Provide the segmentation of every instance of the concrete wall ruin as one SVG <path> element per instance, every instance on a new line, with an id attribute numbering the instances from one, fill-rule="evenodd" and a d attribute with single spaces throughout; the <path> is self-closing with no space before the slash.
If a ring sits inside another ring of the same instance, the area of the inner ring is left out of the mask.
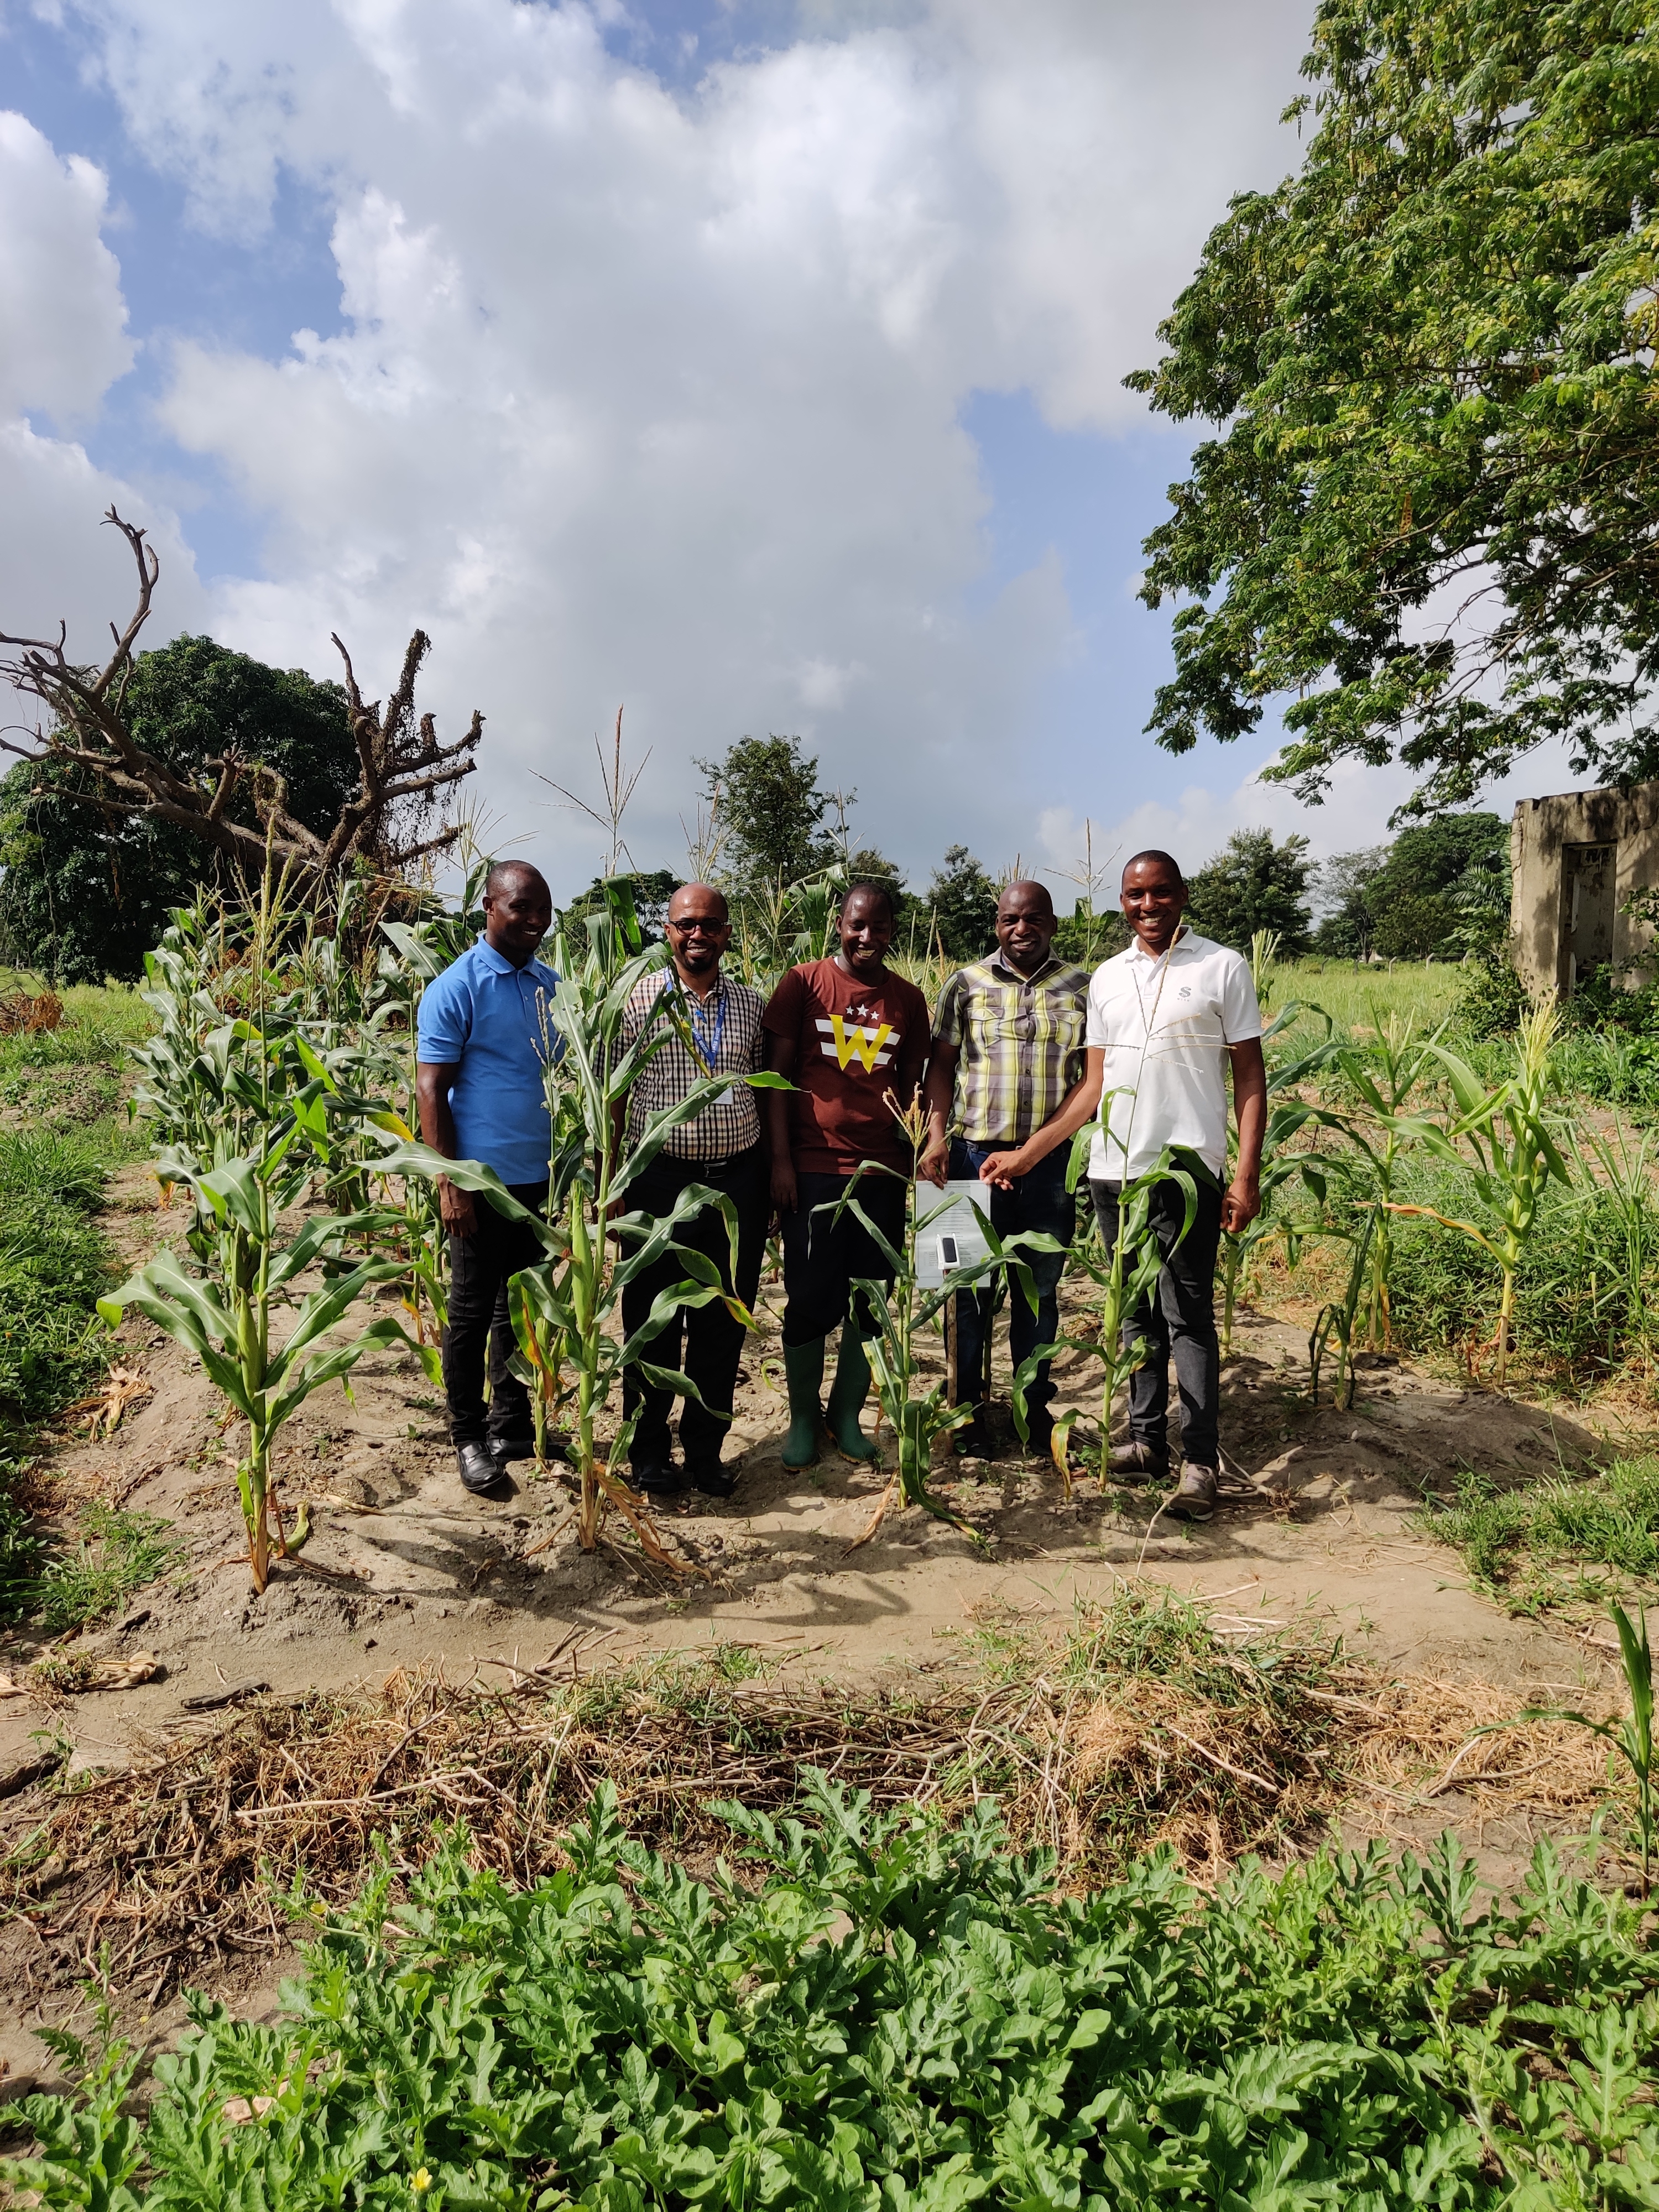
<path id="1" fill-rule="evenodd" d="M 1516 807 L 1511 830 L 1512 898 L 1510 927 L 1511 954 L 1518 973 L 1531 992 L 1569 996 L 1595 966 L 1612 963 L 1626 988 L 1648 979 L 1650 970 L 1626 965 L 1644 959 L 1652 950 L 1652 931 L 1621 911 L 1634 891 L 1659 884 L 1659 781 L 1625 789 L 1598 789 L 1524 800 Z"/>

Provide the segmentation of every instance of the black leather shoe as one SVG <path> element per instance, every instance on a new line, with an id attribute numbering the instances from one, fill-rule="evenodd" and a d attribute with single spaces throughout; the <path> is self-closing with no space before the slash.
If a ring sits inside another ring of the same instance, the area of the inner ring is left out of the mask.
<path id="1" fill-rule="evenodd" d="M 689 1486 L 702 1494 L 717 1498 L 730 1498 L 737 1486 L 737 1477 L 717 1462 L 695 1467 L 688 1466 L 686 1474 Z"/>
<path id="2" fill-rule="evenodd" d="M 679 1471 L 668 1462 L 653 1462 L 642 1464 L 635 1463 L 630 1466 L 630 1477 L 633 1488 L 641 1495 L 658 1498 L 678 1497 L 684 1486 Z"/>
<path id="3" fill-rule="evenodd" d="M 490 1451 L 500 1465 L 532 1459 L 537 1455 L 533 1432 L 504 1437 L 491 1435 L 488 1441 Z M 562 1440 L 550 1437 L 545 1447 L 548 1462 L 568 1462 L 568 1448 Z"/>
<path id="4" fill-rule="evenodd" d="M 458 1467 L 463 1486 L 472 1495 L 485 1495 L 494 1491 L 503 1482 L 504 1467 L 484 1443 L 468 1443 L 457 1447 Z"/>
<path id="5" fill-rule="evenodd" d="M 971 1420 L 952 1433 L 952 1446 L 957 1457 L 991 1462 L 996 1455 L 994 1440 L 982 1412 L 976 1412 Z"/>

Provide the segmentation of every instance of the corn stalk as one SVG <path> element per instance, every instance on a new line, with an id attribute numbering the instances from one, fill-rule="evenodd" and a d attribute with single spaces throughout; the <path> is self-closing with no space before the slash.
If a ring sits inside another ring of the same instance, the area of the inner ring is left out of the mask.
<path id="1" fill-rule="evenodd" d="M 974 1406 L 946 1404 L 945 1377 L 921 1392 L 918 1337 L 939 1318 L 948 1299 L 1000 1272 L 1010 1277 L 1035 1309 L 1036 1293 L 1022 1256 L 1025 1249 L 1054 1250 L 1055 1240 L 1030 1231 L 1003 1240 L 979 1206 L 973 1208 L 988 1249 L 985 1260 L 950 1270 L 940 1285 L 927 1289 L 919 1280 L 917 1239 L 950 1208 L 947 1205 L 921 1212 L 918 1167 L 927 1140 L 926 1110 L 919 1099 L 904 1110 L 892 1109 L 912 1152 L 907 1225 L 897 1246 L 885 1236 L 858 1199 L 858 1187 L 865 1174 L 896 1175 L 898 1171 L 866 1162 L 841 1196 L 822 1210 L 834 1215 L 845 1208 L 859 1220 L 893 1271 L 892 1286 L 877 1279 L 856 1279 L 851 1288 L 862 1293 L 877 1329 L 866 1346 L 878 1404 L 896 1438 L 897 1463 L 889 1492 L 896 1486 L 902 1503 L 917 1504 L 935 1516 L 966 1527 L 930 1489 L 928 1480 L 933 1443 L 973 1418 Z M 886 1510 L 886 1496 L 860 1542 L 873 1534 Z"/>
<path id="2" fill-rule="evenodd" d="M 1146 1359 L 1143 1340 L 1124 1344 L 1123 1331 L 1137 1310 L 1157 1293 L 1166 1256 L 1151 1221 L 1152 1201 L 1161 1183 L 1172 1182 L 1183 1193 L 1183 1221 L 1175 1245 L 1183 1242 L 1196 1216 L 1196 1182 L 1189 1171 L 1176 1165 L 1167 1147 L 1150 1168 L 1120 1185 L 1115 1235 L 1108 1247 L 1094 1224 L 1081 1243 L 1073 1248 L 1071 1264 L 1094 1282 L 1100 1297 L 1096 1336 L 1062 1337 L 1054 1344 L 1036 1347 L 1015 1376 L 1013 1399 L 1016 1427 L 1024 1441 L 1027 1434 L 1026 1394 L 1041 1363 L 1065 1349 L 1078 1349 L 1099 1361 L 1102 1368 L 1097 1474 L 1102 1492 L 1109 1487 L 1112 1413 L 1117 1395 Z M 1055 1417 L 1050 1450 L 1071 1495 L 1070 1435 L 1080 1413 L 1073 1407 Z M 1073 1140 L 1066 1186 L 1074 1191 L 1085 1170 L 1095 1130 L 1091 1125 L 1079 1132 Z M 1111 1098 L 1133 1095 L 1126 1088 L 1103 1097 L 1098 1123 L 1109 1146 L 1119 1142 L 1110 1133 Z"/>
<path id="3" fill-rule="evenodd" d="M 344 1346 L 325 1341 L 368 1288 L 398 1274 L 395 1262 L 371 1259 L 296 1298 L 299 1279 L 365 1227 L 363 1217 L 317 1216 L 285 1243 L 277 1224 L 302 1196 L 328 1130 L 325 1085 L 314 1078 L 286 1091 L 277 1080 L 288 1068 L 287 1056 L 248 1022 L 238 1022 L 229 1042 L 237 1051 L 230 1087 L 252 1115 L 258 1135 L 254 1148 L 205 1167 L 181 1149 L 163 1151 L 156 1171 L 168 1182 L 189 1187 L 197 1202 L 190 1242 L 207 1265 L 192 1273 L 175 1252 L 163 1250 L 98 1305 L 112 1328 L 131 1309 L 141 1312 L 191 1352 L 247 1429 L 247 1449 L 238 1463 L 237 1478 L 254 1589 L 264 1592 L 273 1556 L 290 1558 L 304 1545 L 310 1529 L 303 1506 L 291 1531 L 283 1522 L 273 1469 L 273 1454 L 283 1427 L 317 1389 L 349 1372 L 371 1347 L 406 1340 L 398 1322 L 380 1318 Z M 295 1306 L 294 1325 L 279 1349 L 273 1341 L 278 1314 Z"/>
<path id="4" fill-rule="evenodd" d="M 1497 1385 L 1504 1387 L 1512 1334 L 1516 1269 L 1534 1229 L 1540 1205 L 1552 1179 L 1571 1188 L 1571 1176 L 1546 1121 L 1559 1013 L 1553 1003 L 1539 1006 L 1523 1021 L 1516 1038 L 1516 1070 L 1505 1081 L 1488 1090 L 1465 1061 L 1437 1042 L 1429 1047 L 1445 1073 L 1456 1110 L 1441 1123 L 1422 1116 L 1392 1116 L 1391 1126 L 1465 1176 L 1489 1214 L 1488 1224 L 1452 1216 L 1431 1206 L 1389 1202 L 1388 1212 L 1431 1218 L 1466 1236 L 1490 1255 L 1501 1270 L 1502 1290 L 1495 1343 Z"/>

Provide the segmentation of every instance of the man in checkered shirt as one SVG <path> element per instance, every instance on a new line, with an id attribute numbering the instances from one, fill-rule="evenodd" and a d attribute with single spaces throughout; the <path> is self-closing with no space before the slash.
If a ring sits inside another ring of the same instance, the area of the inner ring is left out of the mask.
<path id="1" fill-rule="evenodd" d="M 1021 880 L 1004 888 L 995 917 L 996 951 L 949 977 L 938 1001 L 926 1088 L 930 1136 L 921 1172 L 936 1182 L 977 1179 L 982 1162 L 994 1152 L 1020 1144 L 1057 1116 L 1083 1080 L 1089 976 L 1050 951 L 1058 921 L 1046 886 Z M 983 1459 L 995 1455 L 988 1420 L 991 1334 L 997 1292 L 990 1286 L 955 1295 L 947 1311 L 947 1343 L 955 1402 L 975 1405 L 974 1419 L 956 1434 L 957 1453 Z M 982 1201 L 999 1234 L 1042 1231 L 1070 1247 L 1077 1205 L 1065 1184 L 1070 1146 L 1052 1152 L 1006 1190 L 987 1185 Z M 1038 1346 L 1059 1337 L 1058 1291 L 1064 1251 L 1026 1255 L 1039 1302 L 1035 1316 L 1021 1291 L 1010 1291 L 1010 1350 L 1015 1372 Z M 1044 1362 L 1026 1392 L 1031 1449 L 1047 1454 L 1052 1432 L 1048 1370 Z"/>
<path id="2" fill-rule="evenodd" d="M 708 1207 L 678 1229 L 678 1238 L 714 1258 L 738 1301 L 750 1308 L 757 1292 L 770 1212 L 756 1091 L 738 1079 L 760 1069 L 762 999 L 755 990 L 720 971 L 731 931 L 726 902 L 718 889 L 694 883 L 678 889 L 669 902 L 665 927 L 673 965 L 645 976 L 628 1002 L 623 1040 L 629 1046 L 650 1022 L 666 1018 L 668 999 L 697 1047 L 696 1059 L 678 1026 L 647 1062 L 629 1095 L 627 1134 L 631 1146 L 651 1114 L 678 1102 L 703 1076 L 725 1073 L 733 1079 L 695 1119 L 677 1127 L 627 1193 L 628 1209 L 660 1218 L 690 1184 L 702 1184 L 732 1199 L 739 1224 L 737 1267 L 732 1277 L 727 1230 L 720 1214 Z M 635 1486 L 650 1495 L 676 1495 L 686 1484 L 715 1498 L 731 1496 L 736 1477 L 721 1466 L 721 1442 L 731 1415 L 745 1330 L 719 1300 L 678 1312 L 650 1343 L 650 1364 L 684 1374 L 702 1395 L 684 1399 L 679 1425 L 684 1476 L 672 1464 L 670 1431 L 672 1394 L 645 1384 L 631 1366 L 624 1376 L 624 1411 L 641 1410 L 629 1456 Z M 654 1297 L 684 1279 L 684 1270 L 672 1255 L 623 1286 L 623 1331 L 629 1336 L 647 1321 Z"/>

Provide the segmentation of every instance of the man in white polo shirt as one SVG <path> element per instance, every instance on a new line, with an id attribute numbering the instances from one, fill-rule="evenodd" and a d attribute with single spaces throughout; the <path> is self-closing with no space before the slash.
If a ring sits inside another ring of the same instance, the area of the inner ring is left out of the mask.
<path id="1" fill-rule="evenodd" d="M 1125 1322 L 1124 1344 L 1144 1343 L 1146 1357 L 1130 1381 L 1130 1444 L 1111 1455 L 1114 1468 L 1158 1476 L 1170 1471 L 1167 1415 L 1170 1361 L 1173 1352 L 1182 1411 L 1183 1471 L 1167 1510 L 1176 1517 L 1206 1522 L 1214 1511 L 1218 1477 L 1218 1347 L 1213 1313 L 1213 1275 L 1221 1231 L 1240 1231 L 1260 1212 L 1260 1161 L 1267 1101 L 1259 1009 L 1248 964 L 1239 953 L 1194 933 L 1181 921 L 1189 894 L 1177 863 L 1165 852 L 1142 851 L 1125 866 L 1120 901 L 1135 941 L 1097 969 L 1090 985 L 1085 1079 L 1064 1109 L 1017 1151 L 994 1155 L 981 1166 L 981 1178 L 1006 1184 L 1097 1115 L 1104 1093 L 1108 1109 L 1092 1145 L 1088 1174 L 1097 1219 L 1109 1248 L 1116 1235 L 1121 1185 L 1151 1169 L 1165 1149 L 1194 1179 L 1198 1210 L 1184 1239 L 1185 1194 L 1170 1181 L 1152 1193 L 1152 1223 L 1165 1256 L 1157 1301 L 1147 1300 Z M 1226 1180 L 1228 1099 L 1223 1056 L 1231 1063 L 1239 1139 L 1234 1175 Z"/>

